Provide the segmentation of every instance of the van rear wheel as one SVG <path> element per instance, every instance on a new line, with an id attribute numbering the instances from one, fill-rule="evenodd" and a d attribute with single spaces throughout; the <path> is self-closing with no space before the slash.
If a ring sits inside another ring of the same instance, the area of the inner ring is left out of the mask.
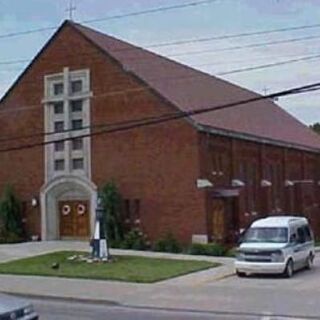
<path id="1" fill-rule="evenodd" d="M 293 260 L 291 258 L 287 263 L 284 273 L 284 276 L 287 278 L 291 278 L 293 276 L 294 268 Z"/>

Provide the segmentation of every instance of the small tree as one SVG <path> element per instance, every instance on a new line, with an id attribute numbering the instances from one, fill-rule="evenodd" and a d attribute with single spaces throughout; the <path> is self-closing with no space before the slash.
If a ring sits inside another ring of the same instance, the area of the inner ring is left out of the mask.
<path id="1" fill-rule="evenodd" d="M 15 237 L 20 240 L 23 236 L 23 228 L 21 214 L 21 204 L 15 195 L 12 186 L 8 185 L 5 188 L 0 204 L 0 215 L 1 225 L 4 230 L 0 230 L 4 238 L 8 237 L 10 238 Z"/>
<path id="2" fill-rule="evenodd" d="M 104 210 L 106 227 L 108 239 L 112 242 L 119 242 L 123 240 L 124 236 L 122 223 L 121 212 L 121 196 L 114 182 L 110 181 L 104 186 L 100 192 L 100 196 L 102 201 L 102 205 Z"/>
<path id="3" fill-rule="evenodd" d="M 313 123 L 315 124 L 308 126 L 316 132 L 316 133 L 320 134 L 320 124 L 318 121 L 317 123 Z"/>

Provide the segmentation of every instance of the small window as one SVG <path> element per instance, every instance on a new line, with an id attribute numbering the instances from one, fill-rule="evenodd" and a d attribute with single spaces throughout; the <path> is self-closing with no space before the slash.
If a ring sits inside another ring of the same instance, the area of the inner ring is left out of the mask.
<path id="1" fill-rule="evenodd" d="M 54 165 L 54 170 L 57 171 L 63 171 L 65 166 L 64 160 L 62 159 L 57 159 L 59 160 L 55 160 Z"/>
<path id="2" fill-rule="evenodd" d="M 82 129 L 82 125 L 83 127 L 82 122 L 83 124 L 82 120 L 83 119 L 75 119 L 77 120 L 72 120 L 72 129 L 75 130 Z"/>
<path id="3" fill-rule="evenodd" d="M 298 242 L 300 243 L 304 243 L 306 241 L 305 237 L 305 233 L 303 229 L 303 227 L 299 227 L 297 230 L 298 238 Z"/>
<path id="4" fill-rule="evenodd" d="M 140 219 L 140 199 L 135 199 L 133 200 L 134 208 L 134 215 L 135 219 Z"/>
<path id="5" fill-rule="evenodd" d="M 63 151 L 64 151 L 64 141 L 58 141 L 54 143 L 54 149 L 56 152 Z"/>
<path id="6" fill-rule="evenodd" d="M 73 100 L 70 102 L 71 106 L 71 112 L 82 112 L 82 102 L 84 101 L 80 100 Z"/>
<path id="7" fill-rule="evenodd" d="M 63 114 L 64 110 L 63 102 L 55 102 L 54 104 L 53 102 L 54 110 L 54 114 Z"/>
<path id="8" fill-rule="evenodd" d="M 77 159 L 73 159 L 72 162 L 72 166 L 74 170 L 79 170 L 83 169 L 84 165 L 84 163 L 83 158 L 75 158 Z"/>
<path id="9" fill-rule="evenodd" d="M 72 150 L 82 150 L 83 148 L 83 139 L 81 138 L 76 138 L 72 140 Z"/>
<path id="10" fill-rule="evenodd" d="M 54 132 L 62 132 L 64 129 L 64 122 L 62 121 L 57 121 L 55 122 L 54 123 Z"/>
<path id="11" fill-rule="evenodd" d="M 82 92 L 82 80 L 73 80 L 75 81 L 71 81 L 71 93 L 75 93 Z"/>
<path id="12" fill-rule="evenodd" d="M 312 237 L 311 232 L 309 226 L 305 226 L 304 228 L 305 236 L 306 241 L 311 241 L 312 239 Z"/>
<path id="13" fill-rule="evenodd" d="M 124 216 L 127 221 L 127 223 L 129 223 L 131 219 L 130 200 L 128 199 L 124 199 L 124 204 L 123 202 L 124 208 Z"/>
<path id="14" fill-rule="evenodd" d="M 53 91 L 54 95 L 61 95 L 63 94 L 64 86 L 63 88 L 63 83 L 54 83 L 53 86 Z"/>

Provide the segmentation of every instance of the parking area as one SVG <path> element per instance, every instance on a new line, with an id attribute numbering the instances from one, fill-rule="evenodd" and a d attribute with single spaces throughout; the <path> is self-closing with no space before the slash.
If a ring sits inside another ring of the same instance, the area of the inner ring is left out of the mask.
<path id="1" fill-rule="evenodd" d="M 208 279 L 208 281 L 195 283 L 191 287 L 179 286 L 170 286 L 157 288 L 161 290 L 152 290 L 148 296 L 148 304 L 152 303 L 165 308 L 173 308 L 203 310 L 208 310 L 216 312 L 234 313 L 239 315 L 243 314 L 262 314 L 267 315 L 265 319 L 286 319 L 290 318 L 305 319 L 320 319 L 320 306 L 319 302 L 320 292 L 320 260 L 319 253 L 315 260 L 315 264 L 312 270 L 305 270 L 295 273 L 293 277 L 289 279 L 278 276 L 252 276 L 245 278 L 239 278 L 235 275 L 229 276 L 222 279 Z M 133 298 L 136 305 L 146 305 L 145 295 L 138 295 Z"/>
<path id="2" fill-rule="evenodd" d="M 296 272 L 292 278 L 288 279 L 281 276 L 273 275 L 251 275 L 244 278 L 240 278 L 235 275 L 231 277 L 224 278 L 219 281 L 219 286 L 232 287 L 237 287 L 237 289 L 245 288 L 256 287 L 260 289 L 266 289 L 270 288 L 274 290 L 282 290 L 286 289 L 302 291 L 300 290 L 311 290 L 315 289 L 320 291 L 320 254 L 318 253 L 314 261 L 314 267 L 310 270 L 301 270 Z M 214 285 L 215 287 L 218 283 L 209 283 L 208 286 Z"/>

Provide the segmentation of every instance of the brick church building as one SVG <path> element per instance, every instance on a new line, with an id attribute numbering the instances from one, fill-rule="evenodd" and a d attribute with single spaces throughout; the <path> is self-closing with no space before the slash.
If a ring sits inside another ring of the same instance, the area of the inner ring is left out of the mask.
<path id="1" fill-rule="evenodd" d="M 252 103 L 157 124 L 101 133 L 105 129 L 119 128 L 124 124 L 135 123 L 139 120 L 254 98 L 258 94 L 78 24 L 66 20 L 0 101 L 0 191 L 8 184 L 13 185 L 18 196 L 23 202 L 23 220 L 30 235 L 38 235 L 44 240 L 71 238 L 88 238 L 92 232 L 98 189 L 111 179 L 116 183 L 124 200 L 124 221 L 129 227 L 139 226 L 153 242 L 167 232 L 172 232 L 179 241 L 186 243 L 193 241 L 233 241 L 236 234 L 254 220 L 265 215 L 294 213 L 307 216 L 311 221 L 316 234 L 320 236 L 320 154 L 320 138 L 314 133 L 270 100 L 263 100 Z"/>

